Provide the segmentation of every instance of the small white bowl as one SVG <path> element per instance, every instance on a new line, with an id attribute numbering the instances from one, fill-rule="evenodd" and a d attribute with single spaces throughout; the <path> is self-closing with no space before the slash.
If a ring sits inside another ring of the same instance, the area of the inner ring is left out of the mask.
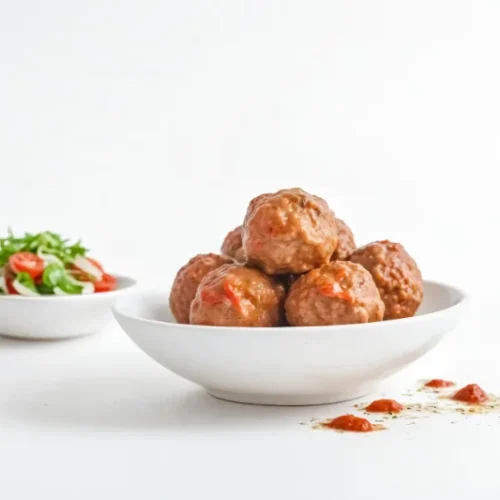
<path id="1" fill-rule="evenodd" d="M 67 338 L 93 334 L 104 328 L 112 319 L 111 306 L 117 298 L 130 291 L 136 285 L 136 281 L 129 277 L 115 275 L 117 279 L 117 290 L 113 291 L 83 295 L 27 297 L 15 295 L 0 295 L 0 335 L 16 338 L 46 340 Z"/>
<path id="2" fill-rule="evenodd" d="M 216 327 L 176 324 L 168 308 L 168 293 L 146 292 L 121 299 L 114 304 L 113 312 L 119 323 L 132 340 L 149 356 L 173 372 L 203 387 L 215 397 L 236 402 L 279 405 L 304 405 L 330 403 L 357 398 L 374 391 L 378 383 L 422 356 L 431 349 L 458 324 L 466 309 L 468 298 L 465 293 L 448 285 L 428 281 L 424 283 L 425 299 L 416 317 L 364 324 L 311 327 L 253 328 Z"/>

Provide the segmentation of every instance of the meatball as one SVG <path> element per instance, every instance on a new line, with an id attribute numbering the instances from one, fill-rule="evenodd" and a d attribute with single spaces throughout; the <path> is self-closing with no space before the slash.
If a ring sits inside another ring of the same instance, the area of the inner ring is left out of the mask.
<path id="1" fill-rule="evenodd" d="M 242 226 L 238 226 L 227 234 L 222 245 L 221 249 L 221 253 L 226 256 L 231 258 L 238 262 L 245 262 L 245 257 L 242 246 Z"/>
<path id="2" fill-rule="evenodd" d="M 336 222 L 338 237 L 338 245 L 331 258 L 331 260 L 347 260 L 354 251 L 356 247 L 353 234 L 350 228 L 342 220 L 337 218 Z"/>
<path id="3" fill-rule="evenodd" d="M 232 262 L 228 257 L 210 253 L 208 254 L 199 254 L 194 257 L 178 271 L 172 286 L 169 301 L 171 311 L 178 323 L 189 323 L 189 315 L 191 303 L 195 296 L 198 287 L 201 281 L 207 273 L 227 263 Z"/>
<path id="4" fill-rule="evenodd" d="M 384 319 L 395 319 L 413 316 L 417 310 L 423 299 L 423 284 L 420 270 L 413 258 L 409 255 L 401 244 L 384 240 L 371 243 L 356 250 L 350 257 L 351 261 L 360 264 L 370 272 L 380 293 L 382 299 L 385 305 L 385 314 Z"/>
<path id="5" fill-rule="evenodd" d="M 302 276 L 293 283 L 285 303 L 286 318 L 291 325 L 298 326 L 306 326 L 363 323 L 381 321 L 384 313 L 384 306 L 376 286 L 369 272 L 360 265 L 344 261 L 335 261 L 313 270 Z"/>
<path id="6" fill-rule="evenodd" d="M 283 285 L 259 270 L 248 268 L 238 264 L 229 264 L 222 266 L 206 275 L 202 281 L 191 305 L 190 320 L 192 324 L 220 326 L 266 327 L 279 326 L 282 322 L 285 293 Z"/>
<path id="7" fill-rule="evenodd" d="M 324 200 L 300 189 L 296 188 L 281 190 L 276 193 L 262 195 L 251 201 L 244 221 L 242 235 L 244 251 L 249 264 L 259 267 L 269 274 L 299 274 L 328 263 L 337 245 L 337 230 L 334 214 Z"/>

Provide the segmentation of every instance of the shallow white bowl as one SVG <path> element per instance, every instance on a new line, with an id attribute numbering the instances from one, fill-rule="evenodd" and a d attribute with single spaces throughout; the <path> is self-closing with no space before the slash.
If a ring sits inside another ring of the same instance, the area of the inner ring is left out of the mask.
<path id="1" fill-rule="evenodd" d="M 12 295 L 0 295 L 0 335 L 26 339 L 58 339 L 81 336 L 95 333 L 105 327 L 112 318 L 111 307 L 114 301 L 119 297 L 130 291 L 136 285 L 136 281 L 129 277 L 115 275 L 117 279 L 117 290 L 108 292 L 85 295 L 28 297 Z"/>
<path id="2" fill-rule="evenodd" d="M 281 405 L 301 405 L 329 403 L 360 397 L 374 390 L 379 382 L 406 366 L 430 350 L 457 325 L 466 309 L 468 298 L 465 293 L 448 285 L 425 281 L 425 299 L 417 315 L 412 318 L 365 324 L 312 327 L 253 328 L 216 327 L 176 324 L 168 306 L 168 293 L 145 292 L 121 299 L 114 304 L 113 311 L 119 323 L 132 340 L 149 356 L 173 372 L 203 387 L 215 397 L 236 402 Z"/>

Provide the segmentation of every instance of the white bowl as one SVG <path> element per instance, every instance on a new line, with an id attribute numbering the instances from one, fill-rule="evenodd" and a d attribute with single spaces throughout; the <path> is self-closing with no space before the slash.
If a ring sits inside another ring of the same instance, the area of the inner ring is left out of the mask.
<path id="1" fill-rule="evenodd" d="M 466 309 L 468 298 L 465 293 L 448 285 L 428 281 L 424 283 L 425 299 L 416 317 L 375 323 L 312 327 L 244 328 L 183 325 L 175 323 L 168 307 L 168 293 L 146 292 L 121 299 L 115 303 L 113 310 L 115 317 L 128 335 L 146 354 L 171 371 L 203 387 L 216 398 L 245 403 L 283 405 L 304 405 L 336 402 L 360 397 L 375 390 L 378 383 L 428 352 L 449 332 L 457 325 Z"/>
<path id="2" fill-rule="evenodd" d="M 112 318 L 111 309 L 112 304 L 117 298 L 130 291 L 136 283 L 132 278 L 117 275 L 117 290 L 86 295 L 26 297 L 15 295 L 0 295 L 0 335 L 17 338 L 30 339 L 58 339 L 81 336 L 95 333 L 105 327 Z"/>

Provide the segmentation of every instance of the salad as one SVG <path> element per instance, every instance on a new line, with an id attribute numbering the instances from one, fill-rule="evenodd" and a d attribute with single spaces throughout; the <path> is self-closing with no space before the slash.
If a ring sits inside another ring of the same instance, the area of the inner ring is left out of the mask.
<path id="1" fill-rule="evenodd" d="M 116 289 L 117 281 L 115 277 L 106 273 L 99 262 L 87 256 L 88 251 L 80 242 L 72 243 L 55 233 L 47 231 L 36 234 L 27 233 L 21 237 L 15 237 L 10 230 L 7 238 L 0 238 L 0 294 L 29 296 L 52 295 L 79 295 L 111 291 Z"/>

